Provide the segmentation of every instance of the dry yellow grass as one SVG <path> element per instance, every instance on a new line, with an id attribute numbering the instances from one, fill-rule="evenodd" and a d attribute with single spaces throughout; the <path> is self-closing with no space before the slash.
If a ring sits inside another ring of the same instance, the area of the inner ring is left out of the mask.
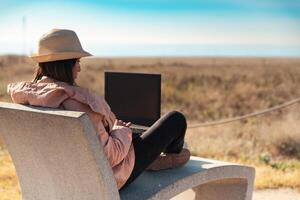
<path id="1" fill-rule="evenodd" d="M 162 73 L 162 114 L 172 110 L 178 110 L 184 113 L 187 117 L 189 124 L 214 120 L 240 115 L 271 107 L 300 96 L 300 59 L 268 58 L 113 58 L 82 59 L 82 71 L 79 77 L 78 84 L 88 88 L 99 95 L 103 95 L 103 70 L 109 70 Z M 300 190 L 300 105 L 295 105 L 285 109 L 257 118 L 252 118 L 238 122 L 231 123 L 219 126 L 193 129 L 189 129 L 187 133 L 187 142 L 194 155 L 242 163 L 255 166 L 257 171 L 255 187 L 262 188 L 291 187 Z M 29 59 L 23 57 L 9 56 L 0 56 L 0 101 L 11 101 L 6 92 L 6 85 L 10 82 L 25 80 L 31 80 L 35 64 Z M 9 166 L 10 171 L 0 172 L 0 195 L 13 193 L 18 196 L 18 187 L 14 184 L 8 184 L 6 177 L 15 177 L 12 164 L 6 154 L 0 158 L 0 170 L 5 160 L 5 166 Z"/>
<path id="2" fill-rule="evenodd" d="M 14 166 L 10 157 L 7 151 L 5 150 L 1 150 L 0 153 L 0 200 L 4 200 L 21 199 L 21 194 L 20 192 L 18 180 L 16 175 Z"/>
<path id="3" fill-rule="evenodd" d="M 295 189 L 299 191 L 300 186 L 299 181 L 300 177 L 299 162 L 298 164 L 298 168 L 296 169 L 286 171 L 278 170 L 275 169 L 269 166 L 263 166 L 258 165 L 256 169 L 256 176 L 259 178 L 256 178 L 255 184 L 257 189 L 272 188 L 289 187 Z"/>
<path id="4" fill-rule="evenodd" d="M 245 122 L 237 122 L 230 124 L 213 127 L 201 128 L 188 130 L 187 142 L 193 154 L 204 157 L 208 157 L 255 166 L 256 170 L 256 177 L 255 186 L 257 189 L 268 188 L 289 187 L 294 188 L 300 191 L 300 164 L 299 159 L 300 137 L 299 108 L 295 111 L 291 108 L 285 111 L 283 117 L 279 119 L 273 118 L 271 123 L 267 119 L 251 119 Z M 299 116 L 293 116 L 297 114 Z"/>

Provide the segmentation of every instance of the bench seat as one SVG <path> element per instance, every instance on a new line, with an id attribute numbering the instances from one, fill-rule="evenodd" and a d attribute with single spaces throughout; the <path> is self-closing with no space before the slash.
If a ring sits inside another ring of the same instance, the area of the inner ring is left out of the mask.
<path id="1" fill-rule="evenodd" d="M 214 160 L 195 157 L 191 157 L 190 161 L 184 166 L 180 168 L 157 171 L 157 172 L 146 171 L 131 184 L 120 192 L 121 199 L 129 199 L 133 200 L 146 199 L 170 199 L 180 193 L 192 188 L 196 194 L 197 199 L 228 199 L 232 200 L 237 199 L 251 199 L 253 187 L 254 173 L 254 168 L 243 166 L 231 163 L 222 162 Z"/>

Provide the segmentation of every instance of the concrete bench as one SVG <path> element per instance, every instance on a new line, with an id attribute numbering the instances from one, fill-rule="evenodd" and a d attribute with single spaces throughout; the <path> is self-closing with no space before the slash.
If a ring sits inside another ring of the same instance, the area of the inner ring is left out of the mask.
<path id="1" fill-rule="evenodd" d="M 57 199 L 62 200 L 125 199 L 170 199 L 180 193 L 189 189 L 193 189 L 197 199 L 208 200 L 250 200 L 252 195 L 255 168 L 194 157 L 193 156 L 186 166 L 177 169 L 165 170 L 157 172 L 144 172 L 137 180 L 119 193 L 110 167 L 98 140 L 96 134 L 88 117 L 85 113 L 19 105 L 0 102 L 0 135 L 4 141 L 14 163 L 19 180 L 23 200 L 30 200 L 53 200 Z"/>

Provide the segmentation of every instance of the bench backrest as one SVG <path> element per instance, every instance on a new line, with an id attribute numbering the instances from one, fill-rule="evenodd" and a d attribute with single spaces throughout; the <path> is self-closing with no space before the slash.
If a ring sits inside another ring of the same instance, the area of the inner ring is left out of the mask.
<path id="1" fill-rule="evenodd" d="M 66 111 L 47 108 L 35 107 L 9 103 L 0 102 L 0 135 L 3 139 L 14 163 L 19 180 L 23 199 L 29 200 L 34 199 L 42 199 L 46 200 L 61 199 L 71 199 L 75 200 L 90 199 L 119 199 L 119 195 L 112 171 L 102 149 L 92 125 L 87 115 L 81 112 Z"/>

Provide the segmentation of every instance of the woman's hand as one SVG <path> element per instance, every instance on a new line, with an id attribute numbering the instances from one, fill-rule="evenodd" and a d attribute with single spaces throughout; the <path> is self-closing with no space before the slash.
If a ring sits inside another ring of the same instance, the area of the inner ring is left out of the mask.
<path id="1" fill-rule="evenodd" d="M 115 120 L 115 124 L 113 125 L 120 126 L 128 127 L 129 128 L 131 124 L 131 122 L 126 122 L 128 123 L 121 121 L 123 120 Z"/>

